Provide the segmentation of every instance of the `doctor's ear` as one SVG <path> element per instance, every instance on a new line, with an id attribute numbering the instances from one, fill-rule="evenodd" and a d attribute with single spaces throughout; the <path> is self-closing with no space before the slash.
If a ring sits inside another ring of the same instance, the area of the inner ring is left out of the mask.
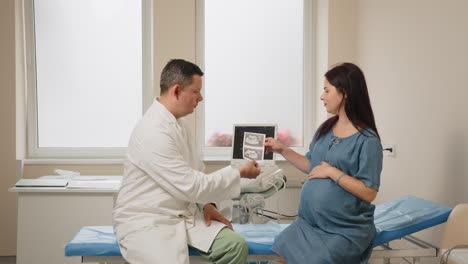
<path id="1" fill-rule="evenodd" d="M 183 89 L 181 85 L 177 84 L 175 84 L 170 90 L 172 95 L 176 97 L 178 99 Z"/>

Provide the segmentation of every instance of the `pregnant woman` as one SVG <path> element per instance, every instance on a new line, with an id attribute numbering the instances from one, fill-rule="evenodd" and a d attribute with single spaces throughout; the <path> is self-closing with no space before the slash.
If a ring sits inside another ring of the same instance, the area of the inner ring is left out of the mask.
<path id="1" fill-rule="evenodd" d="M 320 98 L 323 102 L 327 112 L 334 115 L 323 123 L 316 132 L 309 148 L 309 152 L 304 156 L 283 145 L 272 138 L 267 138 L 265 142 L 266 151 L 278 153 L 300 170 L 308 174 L 308 178 L 302 189 L 299 208 L 298 218 L 275 239 L 273 250 L 282 257 L 284 261 L 291 264 L 360 263 L 367 263 L 371 253 L 373 241 L 376 231 L 373 223 L 375 207 L 372 203 L 376 196 L 379 188 L 382 165 L 382 149 L 371 106 L 364 74 L 357 66 L 351 63 L 344 63 L 330 69 L 325 75 L 324 90 Z"/>

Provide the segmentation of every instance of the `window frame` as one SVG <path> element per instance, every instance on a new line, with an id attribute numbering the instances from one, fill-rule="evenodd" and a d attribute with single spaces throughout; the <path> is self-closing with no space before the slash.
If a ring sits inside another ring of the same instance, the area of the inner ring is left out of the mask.
<path id="1" fill-rule="evenodd" d="M 316 0 L 304 0 L 304 17 L 303 28 L 304 32 L 303 39 L 303 45 L 304 49 L 303 60 L 304 65 L 303 70 L 303 147 L 290 147 L 295 151 L 301 154 L 305 154 L 309 148 L 309 144 L 308 140 L 312 139 L 314 129 L 317 124 L 317 117 L 315 104 L 317 98 L 315 86 L 316 76 L 316 69 L 313 67 L 317 67 L 315 51 L 316 49 L 316 32 L 315 32 L 317 20 L 316 7 Z M 204 104 L 202 101 L 197 108 L 196 115 L 196 137 L 200 152 L 204 161 L 222 161 L 231 160 L 232 147 L 209 147 L 205 146 L 205 109 Z M 205 0 L 196 0 L 196 62 L 204 71 L 204 41 L 205 37 L 204 32 L 204 12 Z M 205 89 L 202 89 L 202 95 L 205 96 Z M 283 159 L 277 155 L 277 159 Z"/>
<path id="2" fill-rule="evenodd" d="M 27 157 L 30 159 L 93 159 L 120 159 L 124 157 L 126 149 L 125 147 L 96 147 L 88 148 L 66 147 L 38 147 L 38 120 L 36 76 L 36 63 L 34 11 L 34 0 L 23 0 L 23 16 L 25 67 L 26 96 L 27 129 Z M 153 87 L 154 82 L 153 39 L 153 24 L 154 19 L 153 10 L 153 0 L 141 0 L 142 6 L 142 99 L 142 115 L 151 104 L 154 96 Z"/>

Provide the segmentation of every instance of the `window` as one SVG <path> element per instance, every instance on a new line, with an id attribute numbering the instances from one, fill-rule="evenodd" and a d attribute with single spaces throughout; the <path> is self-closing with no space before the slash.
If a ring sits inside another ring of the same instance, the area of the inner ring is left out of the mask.
<path id="1" fill-rule="evenodd" d="M 149 103 L 146 98 L 152 98 L 151 19 L 151 1 L 117 0 L 88 0 L 72 1 L 50 0 L 25 0 L 25 12 L 28 102 L 28 156 L 35 158 L 110 158 L 123 157 L 131 131 Z"/>
<path id="2" fill-rule="evenodd" d="M 307 147 L 312 135 L 310 131 L 314 124 L 314 116 L 311 109 L 314 102 L 312 87 L 311 24 L 311 1 L 297 0 L 286 1 L 278 0 L 244 0 L 232 1 L 206 0 L 198 2 L 198 63 L 204 68 L 204 99 L 203 108 L 197 113 L 198 123 L 204 125 L 198 128 L 199 139 L 203 144 L 203 151 L 206 159 L 229 155 L 232 138 L 233 124 L 278 124 L 277 139 L 303 153 Z"/>

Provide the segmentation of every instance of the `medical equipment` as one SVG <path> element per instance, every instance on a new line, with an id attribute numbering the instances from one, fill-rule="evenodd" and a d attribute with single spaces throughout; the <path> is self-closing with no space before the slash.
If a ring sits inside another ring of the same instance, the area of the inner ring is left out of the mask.
<path id="1" fill-rule="evenodd" d="M 412 258 L 413 263 L 420 263 L 420 257 L 436 257 L 438 249 L 431 245 L 410 235 L 415 232 L 438 225 L 446 221 L 452 209 L 442 205 L 412 196 L 406 196 L 376 206 L 375 220 L 377 235 L 374 241 L 374 248 L 371 258 L 389 259 L 394 258 Z M 97 227 L 83 227 L 73 239 L 65 247 L 65 256 L 82 256 L 82 263 L 96 262 L 103 263 L 126 263 L 120 255 L 119 248 L 111 226 L 99 226 Z M 250 224 L 242 225 L 234 224 L 234 230 L 246 238 L 249 248 L 249 260 L 255 261 L 264 260 L 277 260 L 275 253 L 270 250 L 274 237 L 288 225 L 270 222 L 266 224 Z M 403 238 L 414 244 L 418 248 L 402 249 L 393 249 L 390 244 L 391 240 Z M 200 260 L 201 258 L 196 251 L 190 249 L 191 260 Z"/>
<path id="2" fill-rule="evenodd" d="M 272 124 L 235 124 L 233 127 L 233 134 L 231 167 L 237 168 L 249 161 L 244 159 L 244 137 L 246 133 L 259 134 L 265 135 L 264 139 L 268 137 L 276 138 L 277 125 Z M 270 153 L 266 153 L 262 151 L 264 157 L 258 157 L 254 160 L 260 160 L 265 168 L 270 164 L 275 165 L 275 158 L 276 154 L 271 152 Z M 263 150 L 263 141 L 258 142 L 258 146 L 254 148 Z M 245 143 L 256 143 L 252 141 L 246 142 Z M 258 137 L 255 139 L 258 140 Z"/>
<path id="3" fill-rule="evenodd" d="M 241 224 L 252 223 L 265 223 L 268 219 L 262 216 L 262 210 L 265 206 L 264 199 L 268 198 L 276 193 L 281 189 L 285 187 L 286 179 L 282 171 L 275 163 L 275 153 L 264 153 L 264 148 L 263 143 L 266 137 L 271 137 L 276 138 L 276 132 L 277 126 L 272 124 L 235 124 L 233 131 L 233 141 L 231 166 L 236 169 L 244 164 L 249 160 L 244 159 L 244 146 L 247 144 L 251 148 L 260 149 L 264 157 L 256 158 L 261 169 L 260 175 L 254 179 L 241 178 L 241 195 L 234 199 L 233 214 L 232 222 Z"/>
<path id="4" fill-rule="evenodd" d="M 263 216 L 263 209 L 265 206 L 265 199 L 277 193 L 281 189 L 285 187 L 286 182 L 286 178 L 283 174 L 283 170 L 272 164 L 269 168 L 263 170 L 259 176 L 255 179 L 249 179 L 241 178 L 241 195 L 237 198 L 233 199 L 235 202 L 233 208 L 233 217 L 232 222 L 241 224 L 252 223 L 263 223 L 269 219 Z"/>
<path id="5" fill-rule="evenodd" d="M 241 178 L 241 193 L 259 193 L 264 192 L 270 189 L 275 187 L 278 182 L 285 179 L 283 175 L 283 170 L 274 165 L 266 168 L 262 168 L 261 174 L 257 178 L 253 179 L 245 178 Z"/>

